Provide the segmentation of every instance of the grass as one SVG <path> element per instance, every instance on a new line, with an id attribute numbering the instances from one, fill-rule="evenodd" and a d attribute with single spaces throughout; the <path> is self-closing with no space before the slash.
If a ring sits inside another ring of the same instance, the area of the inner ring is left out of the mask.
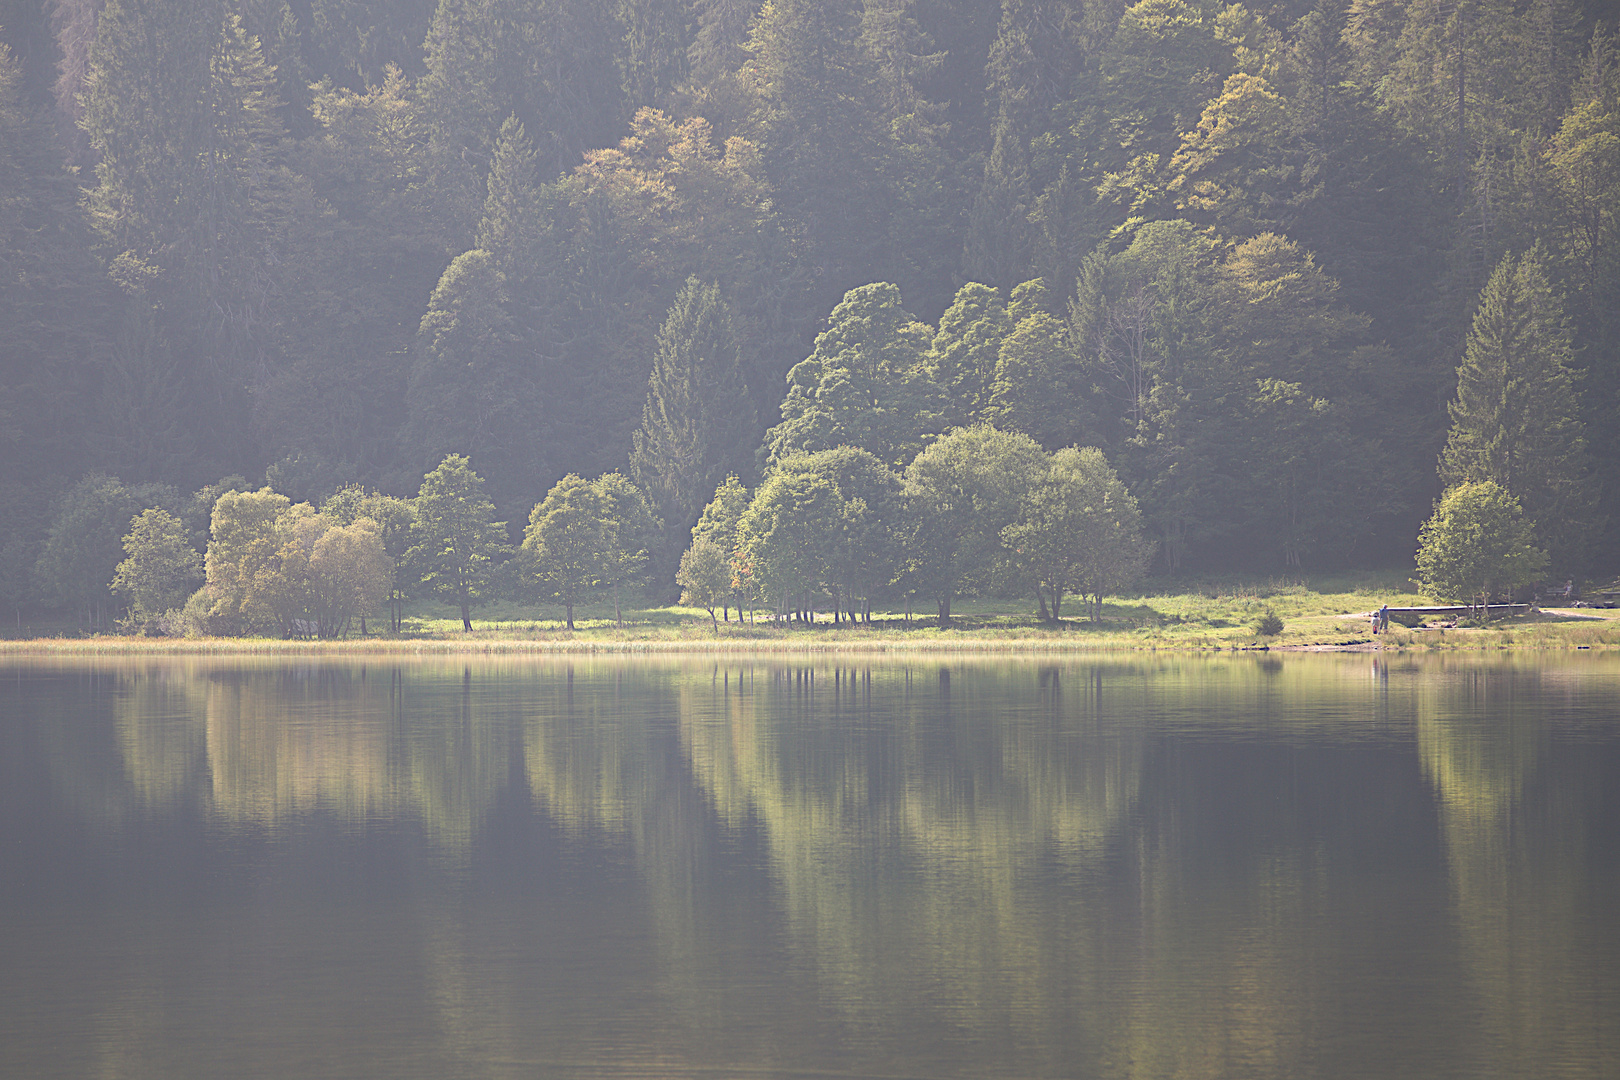
<path id="1" fill-rule="evenodd" d="M 1620 612 L 1594 612 L 1597 618 L 1542 613 L 1508 619 L 1481 628 L 1391 631 L 1374 637 L 1365 613 L 1382 605 L 1415 606 L 1426 602 L 1399 573 L 1361 573 L 1298 579 L 1230 579 L 1152 583 L 1137 596 L 1107 599 L 1099 623 L 1091 623 L 1081 602 L 1066 600 L 1062 622 L 1047 625 L 1034 618 L 1032 599 L 958 601 L 949 625 L 916 611 L 909 621 L 900 609 L 876 611 L 872 625 L 834 625 L 827 614 L 813 625 L 723 622 L 716 631 L 704 610 L 677 606 L 624 609 L 625 627 L 616 626 L 611 604 L 576 608 L 576 631 L 567 631 L 559 607 L 495 603 L 477 610 L 472 634 L 463 634 L 458 613 L 448 606 L 424 602 L 409 608 L 400 635 L 378 635 L 328 642 L 269 639 L 153 639 L 113 636 L 72 636 L 64 626 L 55 637 L 34 635 L 0 642 L 0 652 L 245 654 L 418 653 L 686 652 L 691 651 L 782 652 L 865 650 L 888 651 L 1031 651 L 1097 649 L 1381 648 L 1385 650 L 1606 647 L 1620 644 Z M 1261 636 L 1255 629 L 1266 612 L 1273 612 L 1284 622 L 1281 633 Z"/>

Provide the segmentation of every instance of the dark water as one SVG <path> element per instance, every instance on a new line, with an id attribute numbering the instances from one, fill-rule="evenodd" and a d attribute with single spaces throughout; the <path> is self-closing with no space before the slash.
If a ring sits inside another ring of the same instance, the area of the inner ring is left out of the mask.
<path id="1" fill-rule="evenodd" d="M 1357 657 L 991 661 L 480 662 L 309 664 L 161 662 L 0 666 L 0 1077 L 1279 1077 L 1620 1077 L 1620 656 L 1394 661 Z"/>

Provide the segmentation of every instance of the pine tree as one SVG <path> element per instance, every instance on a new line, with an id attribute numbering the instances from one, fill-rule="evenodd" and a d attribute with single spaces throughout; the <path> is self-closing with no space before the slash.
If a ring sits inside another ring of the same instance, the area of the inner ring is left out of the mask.
<path id="1" fill-rule="evenodd" d="M 453 452 L 472 456 L 491 477 L 491 485 L 501 506 L 515 505 L 534 489 L 534 479 L 546 469 L 534 452 L 537 445 L 536 419 L 541 413 L 541 381 L 537 376 L 537 358 L 527 349 L 510 312 L 506 278 L 488 253 L 476 248 L 457 257 L 445 272 L 422 319 L 408 390 L 408 417 L 402 432 L 403 449 L 426 462 Z"/>
<path id="2" fill-rule="evenodd" d="M 163 393 L 162 381 L 170 371 L 184 394 L 177 418 L 209 453 L 244 458 L 249 405 L 247 390 L 273 352 L 281 277 L 298 269 L 280 258 L 279 244 L 286 243 L 294 183 L 282 159 L 284 132 L 277 113 L 274 76 L 257 42 L 217 0 L 110 0 L 100 20 L 84 92 L 84 127 L 100 160 L 86 203 L 110 271 L 126 296 L 121 334 L 142 344 L 125 350 L 136 400 Z M 197 480 L 226 470 L 217 463 L 199 465 Z M 120 452 L 130 458 L 137 447 L 125 445 Z"/>
<path id="3" fill-rule="evenodd" d="M 674 563 L 704 505 L 726 474 L 744 467 L 759 435 L 753 408 L 745 382 L 732 315 L 717 286 L 690 277 L 682 287 L 659 334 L 641 426 L 634 434 L 629 466 L 634 479 L 649 496 L 665 524 L 665 536 L 654 556 L 661 579 L 674 570 Z"/>
<path id="4" fill-rule="evenodd" d="M 752 0 L 693 0 L 692 7 L 696 32 L 688 51 L 688 63 L 693 81 L 700 86 L 710 86 L 721 78 L 737 71 L 749 57 L 745 49 L 748 38 L 749 24 L 760 6 Z"/>
<path id="5" fill-rule="evenodd" d="M 1457 397 L 1449 406 L 1452 425 L 1440 463 L 1440 476 L 1446 483 L 1491 481 L 1519 500 L 1548 543 L 1558 568 L 1579 569 L 1584 555 L 1585 434 L 1579 415 L 1571 361 L 1571 334 L 1560 301 L 1547 279 L 1539 250 L 1515 258 L 1509 254 L 1496 268 L 1483 291 L 1458 371 Z"/>

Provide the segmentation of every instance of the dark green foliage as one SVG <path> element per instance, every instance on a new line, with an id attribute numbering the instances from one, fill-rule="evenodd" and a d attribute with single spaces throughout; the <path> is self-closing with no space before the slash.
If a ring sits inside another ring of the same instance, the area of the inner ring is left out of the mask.
<path id="1" fill-rule="evenodd" d="M 1268 610 L 1257 622 L 1254 628 L 1257 635 L 1271 637 L 1281 634 L 1284 628 L 1284 621 L 1272 611 Z"/>
<path id="2" fill-rule="evenodd" d="M 646 492 L 665 523 L 665 534 L 654 555 L 665 578 L 671 578 L 678 552 L 684 547 L 703 506 L 726 475 L 748 466 L 759 437 L 751 398 L 744 380 L 738 340 L 730 310 L 715 285 L 705 285 L 693 277 L 682 287 L 659 334 L 640 428 L 634 434 L 629 469 L 642 490 Z"/>
<path id="3" fill-rule="evenodd" d="M 173 487 L 157 484 L 126 486 L 116 478 L 93 473 L 72 486 L 55 501 L 49 526 L 34 569 L 38 593 L 72 612 L 82 627 L 99 628 L 110 623 L 112 597 L 109 590 L 120 562 L 125 558 L 124 537 L 130 532 L 132 520 L 148 508 L 158 508 L 173 517 L 180 510 L 180 495 Z"/>
<path id="4" fill-rule="evenodd" d="M 1445 481 L 1492 481 L 1516 498 L 1549 540 L 1559 569 L 1579 570 L 1583 562 L 1584 525 L 1589 509 L 1585 495 L 1585 440 L 1576 405 L 1569 330 L 1561 304 L 1548 283 L 1536 251 L 1519 259 L 1505 258 L 1492 275 L 1480 299 L 1458 376 L 1457 398 L 1449 406 L 1452 423 L 1439 471 Z"/>
<path id="5" fill-rule="evenodd" d="M 952 598 L 959 595 L 992 595 L 1006 584 L 1006 554 L 1001 542 L 1002 530 L 1016 521 L 1024 498 L 1048 466 L 1040 445 L 1024 433 L 999 431 L 985 424 L 948 431 L 908 464 L 904 478 L 906 559 L 901 581 L 905 590 L 936 600 L 941 618 L 949 618 Z"/>

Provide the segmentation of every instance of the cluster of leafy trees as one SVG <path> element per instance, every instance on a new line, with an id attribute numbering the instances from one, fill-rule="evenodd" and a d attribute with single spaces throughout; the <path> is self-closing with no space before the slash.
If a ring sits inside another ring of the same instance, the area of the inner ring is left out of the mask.
<path id="1" fill-rule="evenodd" d="M 812 618 L 815 597 L 831 594 L 835 620 L 870 621 L 873 595 L 932 598 L 943 622 L 956 596 L 1035 593 L 1042 618 L 1059 619 L 1065 594 L 1086 598 L 1096 619 L 1103 596 L 1120 591 L 1141 577 L 1153 548 L 1143 536 L 1138 505 L 1099 449 L 1066 447 L 1049 454 L 1028 435 L 979 424 L 949 431 L 919 452 L 899 474 L 869 451 L 846 445 L 785 456 L 776 462 L 751 496 L 735 475 L 723 483 L 697 522 L 677 575 L 686 602 L 714 611 L 763 601 L 789 617 Z"/>
<path id="2" fill-rule="evenodd" d="M 729 472 L 756 482 L 788 456 L 853 445 L 898 468 L 946 430 L 981 422 L 1032 436 L 1044 449 L 1098 447 L 1138 499 L 1160 568 L 1323 565 L 1403 554 L 1439 487 L 1491 468 L 1539 526 L 1554 570 L 1577 575 L 1601 566 L 1620 490 L 1590 481 L 1620 468 L 1620 67 L 1603 0 L 1288 0 L 1264 8 L 1207 0 L 697 0 L 0 0 L 0 576 L 5 601 L 97 606 L 70 566 L 34 573 L 85 476 L 192 491 L 221 474 L 251 476 L 302 503 L 354 485 L 404 495 L 448 454 L 466 455 L 510 531 L 561 477 L 628 472 L 664 526 L 644 569 L 667 587 L 703 502 Z M 1485 338 L 1524 333 L 1567 384 L 1517 419 L 1491 420 Z M 1528 330 L 1476 319 L 1509 292 L 1538 311 Z"/>

